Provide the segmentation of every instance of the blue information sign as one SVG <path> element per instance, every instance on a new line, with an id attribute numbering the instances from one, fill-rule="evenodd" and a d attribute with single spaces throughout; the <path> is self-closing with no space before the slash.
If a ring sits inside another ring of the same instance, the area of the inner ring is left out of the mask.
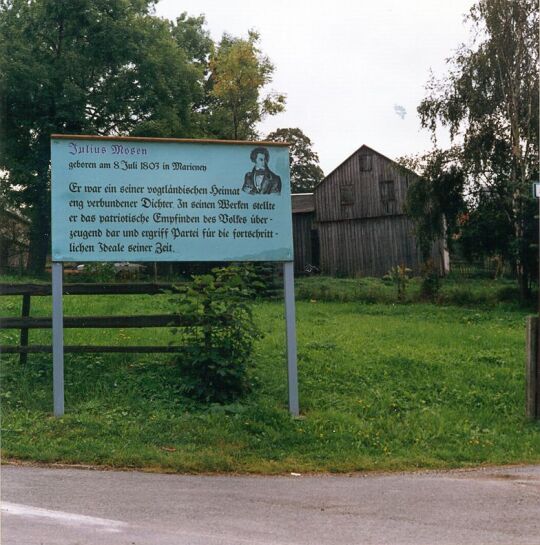
<path id="1" fill-rule="evenodd" d="M 51 140 L 52 156 L 52 261 L 293 261 L 291 206 L 288 150 L 286 146 L 269 143 L 255 143 L 132 138 L 102 138 L 78 136 L 53 135 Z"/>

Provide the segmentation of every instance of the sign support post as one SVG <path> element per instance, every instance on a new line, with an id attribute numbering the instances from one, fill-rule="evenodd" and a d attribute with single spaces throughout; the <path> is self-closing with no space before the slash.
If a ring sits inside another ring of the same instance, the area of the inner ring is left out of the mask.
<path id="1" fill-rule="evenodd" d="M 297 369 L 297 354 L 296 331 L 295 305 L 294 282 L 294 261 L 283 262 L 284 290 L 286 325 L 287 361 L 288 377 L 288 388 L 289 410 L 292 416 L 299 416 L 298 376 Z"/>
<path id="2" fill-rule="evenodd" d="M 527 337 L 526 346 L 527 350 L 525 380 L 526 386 L 526 417 L 533 419 L 540 419 L 540 347 L 539 343 L 540 339 L 540 327 L 539 323 L 540 311 L 540 267 L 539 269 L 539 283 L 537 316 L 529 316 L 527 319 Z M 533 182 L 533 195 L 538 201 L 538 212 L 539 230 L 540 228 L 540 182 Z"/>
<path id="3" fill-rule="evenodd" d="M 54 416 L 59 417 L 64 415 L 64 350 L 63 327 L 63 262 L 52 262 L 52 294 L 53 302 L 52 315 L 53 357 L 53 390 Z"/>

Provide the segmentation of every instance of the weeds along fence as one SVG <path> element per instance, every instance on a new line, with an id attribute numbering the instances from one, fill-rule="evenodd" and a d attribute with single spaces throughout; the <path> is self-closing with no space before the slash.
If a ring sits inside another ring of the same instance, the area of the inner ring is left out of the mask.
<path id="1" fill-rule="evenodd" d="M 477 260 L 470 262 L 455 255 L 451 255 L 450 260 L 450 271 L 453 276 L 467 278 L 493 278 L 512 277 L 512 268 L 506 263 L 499 259 L 493 258 L 488 258 L 481 260 Z"/>
<path id="2" fill-rule="evenodd" d="M 26 363 L 28 353 L 52 352 L 52 345 L 28 345 L 29 329 L 52 329 L 52 317 L 30 317 L 31 297 L 51 296 L 53 287 L 49 284 L 0 283 L 0 296 L 22 296 L 22 309 L 20 317 L 0 317 L 0 329 L 20 329 L 20 340 L 18 345 L 0 345 L 0 353 L 9 354 L 19 353 L 21 364 Z M 182 316 L 174 314 L 153 314 L 149 315 L 86 316 L 64 317 L 64 328 L 128 328 L 201 326 L 208 325 L 203 315 L 198 323 L 194 323 L 192 319 L 188 320 Z M 140 294 L 153 295 L 179 291 L 173 284 L 163 283 L 137 283 L 125 284 L 104 283 L 100 284 L 64 284 L 63 295 L 127 295 Z M 66 345 L 63 352 L 70 353 L 166 353 L 180 352 L 182 348 L 178 346 L 158 346 L 154 345 L 134 346 L 85 345 Z"/>

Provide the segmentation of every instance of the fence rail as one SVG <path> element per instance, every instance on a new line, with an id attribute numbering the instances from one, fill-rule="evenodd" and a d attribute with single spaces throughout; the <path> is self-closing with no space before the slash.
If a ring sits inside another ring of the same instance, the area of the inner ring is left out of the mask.
<path id="1" fill-rule="evenodd" d="M 136 328 L 151 327 L 184 326 L 189 325 L 184 318 L 178 315 L 142 315 L 138 316 L 93 316 L 71 317 L 64 317 L 63 324 L 63 328 Z M 46 317 L 16 317 L 10 318 L 0 317 L 0 328 L 9 329 L 43 329 L 52 328 L 52 318 Z"/>
<path id="2" fill-rule="evenodd" d="M 174 353 L 182 351 L 182 347 L 178 346 L 124 346 L 68 345 L 64 345 L 64 353 Z M 52 353 L 52 345 L 34 345 L 24 346 L 4 345 L 0 347 L 0 353 L 13 354 L 18 353 L 22 355 L 30 353 Z"/>
<path id="3" fill-rule="evenodd" d="M 12 354 L 19 353 L 21 364 L 27 363 L 27 353 L 52 353 L 52 345 L 28 345 L 29 329 L 52 329 L 52 317 L 30 317 L 31 297 L 40 296 L 49 296 L 53 293 L 51 284 L 38 284 L 0 283 L 0 296 L 23 296 L 21 317 L 0 317 L 0 329 L 21 329 L 19 345 L 0 345 L 0 353 Z M 155 315 L 89 316 L 64 317 L 63 324 L 65 328 L 125 328 L 202 326 L 207 324 L 203 316 L 199 323 L 189 322 L 182 316 L 174 314 L 153 314 Z M 140 294 L 153 295 L 179 291 L 173 283 L 142 283 L 122 284 L 104 283 L 102 284 L 64 284 L 63 295 L 123 295 Z M 181 350 L 180 346 L 115 346 L 93 345 L 66 345 L 63 350 L 68 353 L 173 353 Z"/>
<path id="4" fill-rule="evenodd" d="M 63 285 L 63 295 L 101 295 L 116 294 L 120 295 L 125 294 L 148 294 L 153 295 L 163 293 L 169 291 L 177 291 L 176 285 L 169 283 L 131 283 L 127 284 L 105 283 L 94 284 L 76 283 Z M 52 296 L 52 284 L 18 283 L 0 283 L 0 296 L 16 295 L 43 296 Z"/>

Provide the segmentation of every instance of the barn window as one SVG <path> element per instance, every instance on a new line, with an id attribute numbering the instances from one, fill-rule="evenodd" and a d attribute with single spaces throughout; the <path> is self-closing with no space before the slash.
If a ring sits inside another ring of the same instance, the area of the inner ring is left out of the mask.
<path id="1" fill-rule="evenodd" d="M 365 154 L 363 155 L 359 155 L 359 165 L 360 171 L 371 171 L 372 169 L 372 155 Z"/>
<path id="2" fill-rule="evenodd" d="M 354 190 L 352 184 L 348 184 L 340 186 L 340 195 L 341 205 L 354 205 Z"/>
<path id="3" fill-rule="evenodd" d="M 395 188 L 393 180 L 386 180 L 379 182 L 379 188 L 381 201 L 386 212 L 391 214 L 394 210 L 395 194 Z"/>

